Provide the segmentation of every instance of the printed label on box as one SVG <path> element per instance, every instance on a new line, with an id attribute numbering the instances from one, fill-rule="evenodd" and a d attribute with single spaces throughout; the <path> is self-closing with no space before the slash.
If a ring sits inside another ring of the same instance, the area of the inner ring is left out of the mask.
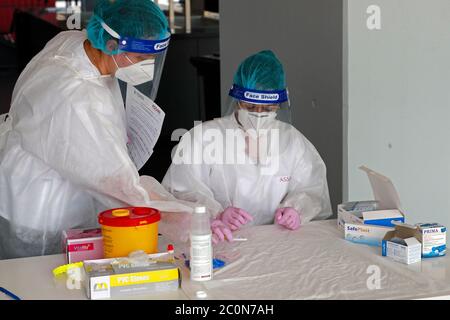
<path id="1" fill-rule="evenodd" d="M 382 247 L 382 255 L 389 257 L 395 261 L 407 264 L 410 264 L 418 262 L 421 260 L 421 247 L 420 243 L 409 245 L 403 245 L 389 241 L 384 240 Z"/>
<path id="2" fill-rule="evenodd" d="M 94 243 L 82 243 L 80 244 L 73 244 L 68 246 L 68 251 L 71 252 L 89 251 L 95 250 L 94 249 Z"/>
<path id="3" fill-rule="evenodd" d="M 91 299 L 106 299 L 111 297 L 110 277 L 108 276 L 104 276 L 106 277 L 101 277 L 91 278 L 90 285 Z"/>
<path id="4" fill-rule="evenodd" d="M 425 258 L 444 256 L 446 253 L 446 228 L 441 226 L 436 227 L 432 225 L 423 224 L 418 226 L 421 231 L 422 243 L 422 256 Z"/>
<path id="5" fill-rule="evenodd" d="M 345 223 L 345 239 L 352 242 L 357 243 L 365 244 L 373 246 L 381 246 L 383 237 L 385 236 L 387 232 L 388 232 L 394 229 L 392 228 L 373 226 L 367 225 L 353 224 Z"/>

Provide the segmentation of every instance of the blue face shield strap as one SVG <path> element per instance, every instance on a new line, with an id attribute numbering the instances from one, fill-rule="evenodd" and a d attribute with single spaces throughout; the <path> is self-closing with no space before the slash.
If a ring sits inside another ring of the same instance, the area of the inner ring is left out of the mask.
<path id="1" fill-rule="evenodd" d="M 104 29 L 114 38 L 118 39 L 119 44 L 118 49 L 122 51 L 139 53 L 148 54 L 155 54 L 160 53 L 166 50 L 169 44 L 170 38 L 170 34 L 167 38 L 159 40 L 151 40 L 141 39 L 130 37 L 122 37 L 105 23 L 103 21 L 101 24 Z"/>
<path id="2" fill-rule="evenodd" d="M 160 40 L 147 40 L 128 37 L 121 37 L 119 41 L 119 50 L 130 52 L 149 54 L 155 54 L 165 51 L 169 44 L 170 37 Z"/>
<path id="3" fill-rule="evenodd" d="M 229 92 L 230 96 L 239 100 L 244 101 L 249 103 L 262 104 L 279 104 L 288 101 L 288 94 L 286 89 L 283 90 L 267 91 L 256 90 L 243 88 L 235 85 L 233 85 Z"/>

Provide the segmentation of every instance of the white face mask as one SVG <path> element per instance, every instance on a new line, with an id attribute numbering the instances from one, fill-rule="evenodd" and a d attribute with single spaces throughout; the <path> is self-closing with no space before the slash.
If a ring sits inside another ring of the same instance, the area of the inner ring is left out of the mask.
<path id="1" fill-rule="evenodd" d="M 117 67 L 117 69 L 115 73 L 115 77 L 131 85 L 136 86 L 146 82 L 152 81 L 154 76 L 154 72 L 155 62 L 154 60 L 148 60 L 142 61 L 138 63 L 133 63 L 126 55 L 126 57 L 132 64 L 126 67 L 119 67 L 113 55 L 113 59 Z"/>
<path id="2" fill-rule="evenodd" d="M 276 112 L 252 112 L 242 109 L 238 109 L 238 118 L 244 129 L 244 130 L 253 129 L 257 132 L 262 129 L 269 129 L 274 122 L 276 117 Z"/>

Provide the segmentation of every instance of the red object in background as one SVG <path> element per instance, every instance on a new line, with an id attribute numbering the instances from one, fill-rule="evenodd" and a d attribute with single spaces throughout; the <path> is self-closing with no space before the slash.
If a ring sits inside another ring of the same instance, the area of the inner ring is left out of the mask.
<path id="1" fill-rule="evenodd" d="M 0 34 L 5 34 L 11 32 L 11 25 L 13 18 L 14 10 L 17 9 L 38 8 L 53 7 L 55 6 L 55 0 L 0 0 Z"/>

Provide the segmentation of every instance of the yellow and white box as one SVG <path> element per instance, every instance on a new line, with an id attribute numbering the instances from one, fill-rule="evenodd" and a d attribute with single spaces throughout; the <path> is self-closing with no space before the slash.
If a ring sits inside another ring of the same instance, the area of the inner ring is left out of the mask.
<path id="1" fill-rule="evenodd" d="M 115 268 L 113 263 L 114 259 L 104 259 L 102 260 L 93 260 L 84 262 L 85 280 L 85 285 L 88 298 L 93 300 L 100 299 L 119 298 L 132 295 L 138 295 L 158 292 L 175 291 L 179 289 L 181 285 L 181 274 L 178 267 L 175 264 L 166 262 L 160 262 L 148 265 L 122 269 Z"/>

